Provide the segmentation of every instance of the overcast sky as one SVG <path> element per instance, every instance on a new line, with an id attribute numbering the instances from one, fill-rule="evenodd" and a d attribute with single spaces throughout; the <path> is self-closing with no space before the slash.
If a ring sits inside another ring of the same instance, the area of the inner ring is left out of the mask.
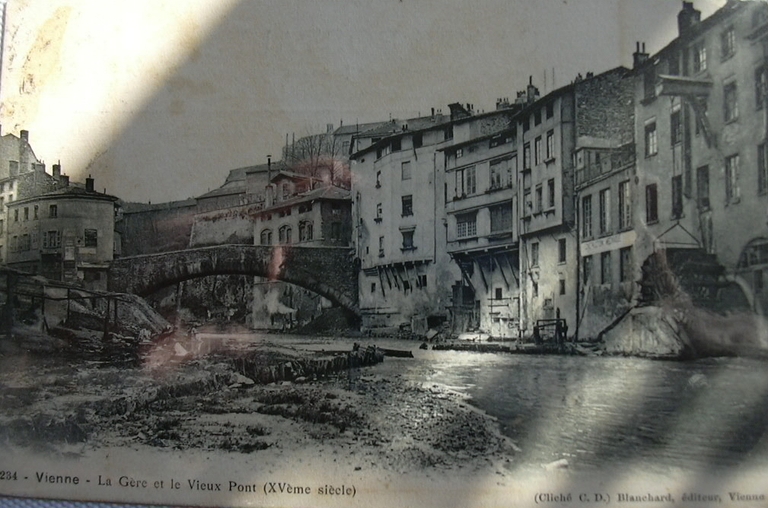
<path id="1" fill-rule="evenodd" d="M 477 109 L 493 110 L 497 96 L 513 98 L 531 76 L 543 93 L 568 83 L 579 73 L 599 72 L 621 65 L 630 66 L 636 41 L 645 41 L 650 52 L 658 51 L 676 35 L 676 15 L 683 3 L 678 0 L 137 0 L 8 0 L 6 45 L 0 111 L 3 134 L 27 129 L 37 155 L 50 166 L 60 159 L 65 172 L 78 181 L 93 173 L 98 187 L 127 200 L 160 202 L 196 196 L 221 185 L 230 169 L 266 162 L 266 154 L 279 155 L 286 133 L 302 135 L 337 125 L 426 114 L 432 106 L 447 111 L 448 102 L 473 103 Z M 725 0 L 695 0 L 705 17 L 724 4 Z"/>

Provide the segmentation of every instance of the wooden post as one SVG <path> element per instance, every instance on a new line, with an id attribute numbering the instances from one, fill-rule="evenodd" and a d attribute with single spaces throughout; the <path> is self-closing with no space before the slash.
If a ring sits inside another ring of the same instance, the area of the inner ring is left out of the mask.
<path id="1" fill-rule="evenodd" d="M 103 339 L 106 340 L 108 336 L 109 315 L 110 313 L 110 298 L 106 296 L 106 307 L 104 315 L 104 324 Z"/>

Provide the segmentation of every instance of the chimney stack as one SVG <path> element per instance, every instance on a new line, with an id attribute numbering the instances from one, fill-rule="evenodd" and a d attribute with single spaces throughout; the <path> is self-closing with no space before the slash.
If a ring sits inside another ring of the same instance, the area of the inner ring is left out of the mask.
<path id="1" fill-rule="evenodd" d="M 683 5 L 682 9 L 678 14 L 678 31 L 681 36 L 688 32 L 688 30 L 700 22 L 701 18 L 701 11 L 695 9 L 692 2 L 683 1 Z"/>
<path id="2" fill-rule="evenodd" d="M 636 50 L 633 54 L 633 68 L 637 68 L 646 62 L 649 58 L 649 54 L 645 52 L 645 43 L 641 44 L 638 40 L 636 43 Z"/>
<path id="3" fill-rule="evenodd" d="M 94 180 L 90 174 L 89 175 L 86 179 L 86 191 L 93 192 L 94 192 Z"/>
<path id="4" fill-rule="evenodd" d="M 60 179 L 61 175 L 61 165 L 59 164 L 54 164 L 52 167 L 52 174 L 54 178 Z"/>
<path id="5" fill-rule="evenodd" d="M 67 175 L 61 175 L 60 179 L 60 183 L 62 188 L 65 188 L 69 186 L 69 176 Z"/>
<path id="6" fill-rule="evenodd" d="M 20 133 L 20 139 L 25 142 L 28 142 L 29 140 L 29 131 L 27 130 L 21 130 Z"/>

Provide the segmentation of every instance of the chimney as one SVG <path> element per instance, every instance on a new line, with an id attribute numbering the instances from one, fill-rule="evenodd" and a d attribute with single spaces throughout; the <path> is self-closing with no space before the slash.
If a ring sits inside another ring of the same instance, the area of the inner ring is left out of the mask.
<path id="1" fill-rule="evenodd" d="M 29 131 L 27 130 L 21 130 L 20 133 L 20 139 L 23 141 L 28 143 L 29 139 Z"/>
<path id="2" fill-rule="evenodd" d="M 61 188 L 65 188 L 69 186 L 69 176 L 67 175 L 61 175 L 60 180 L 60 186 Z"/>
<path id="3" fill-rule="evenodd" d="M 90 174 L 89 175 L 86 179 L 86 191 L 93 192 L 94 192 L 94 180 Z"/>
<path id="4" fill-rule="evenodd" d="M 333 132 L 334 128 L 333 127 L 333 123 L 327 123 L 326 128 L 327 129 L 327 133 L 329 133 Z"/>
<path id="5" fill-rule="evenodd" d="M 692 2 L 683 1 L 683 5 L 682 9 L 678 14 L 678 31 L 681 36 L 688 32 L 691 28 L 700 22 L 701 18 L 701 11 L 695 9 Z"/>
<path id="6" fill-rule="evenodd" d="M 532 74 L 529 78 L 529 83 L 526 89 L 526 99 L 529 104 L 535 102 L 539 97 L 539 90 L 533 85 L 532 80 Z"/>
<path id="7" fill-rule="evenodd" d="M 61 175 L 61 165 L 59 164 L 54 164 L 52 167 L 52 174 L 54 178 L 60 179 Z"/>
<path id="8" fill-rule="evenodd" d="M 636 43 L 636 50 L 633 54 L 633 68 L 637 68 L 646 62 L 649 58 L 649 54 L 645 52 L 645 43 L 643 43 L 641 48 L 641 44 L 638 40 Z"/>

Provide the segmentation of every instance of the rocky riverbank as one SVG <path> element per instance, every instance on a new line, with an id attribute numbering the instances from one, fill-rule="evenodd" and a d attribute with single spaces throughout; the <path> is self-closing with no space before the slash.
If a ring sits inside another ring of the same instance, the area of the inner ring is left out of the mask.
<path id="1" fill-rule="evenodd" d="M 139 366 L 112 366 L 96 361 L 60 361 L 51 357 L 7 355 L 0 358 L 0 441 L 19 447 L 86 456 L 104 448 L 139 448 L 157 453 L 178 451 L 213 454 L 257 454 L 276 463 L 299 452 L 311 462 L 308 450 L 317 449 L 318 459 L 352 471 L 366 470 L 399 473 L 433 470 L 487 471 L 492 467 L 500 471 L 512 457 L 514 445 L 501 435 L 494 420 L 467 404 L 460 395 L 438 385 L 413 384 L 396 375 L 383 378 L 358 365 L 335 372 L 334 364 L 348 361 L 339 356 L 305 351 L 264 343 L 257 347 L 229 346 L 204 356 L 167 354 L 167 350 L 148 352 Z M 275 376 L 293 381 L 274 381 Z"/>

